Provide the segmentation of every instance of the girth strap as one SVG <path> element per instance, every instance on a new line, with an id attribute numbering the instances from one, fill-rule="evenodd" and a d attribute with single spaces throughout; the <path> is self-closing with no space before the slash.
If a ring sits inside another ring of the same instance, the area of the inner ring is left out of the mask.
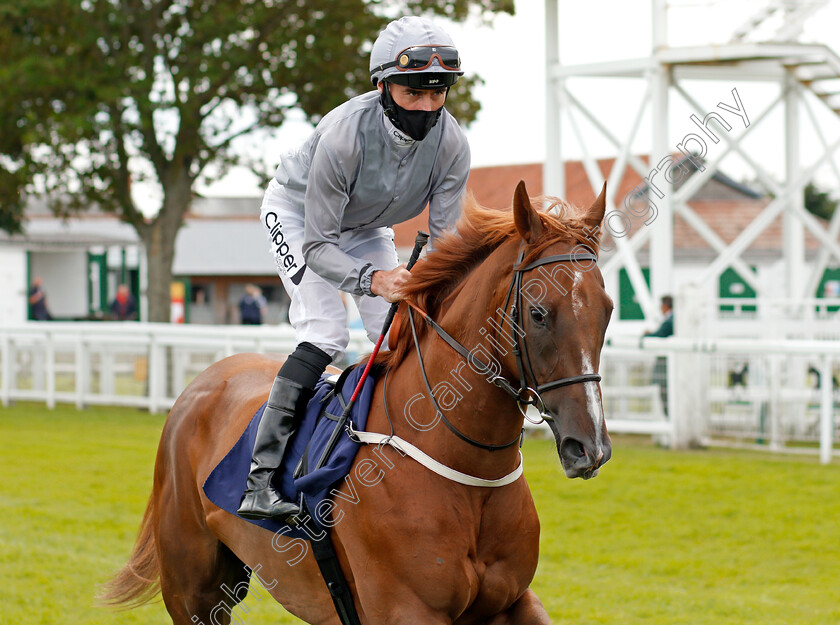
<path id="1" fill-rule="evenodd" d="M 330 594 L 342 625 L 361 625 L 349 586 L 341 569 L 331 537 L 329 528 L 322 533 L 320 538 L 311 538 L 313 553 L 327 588 Z M 309 533 L 310 537 L 318 535 L 318 531 L 315 527 L 315 532 Z M 304 511 L 309 518 L 308 522 L 313 523 L 311 515 Z"/>

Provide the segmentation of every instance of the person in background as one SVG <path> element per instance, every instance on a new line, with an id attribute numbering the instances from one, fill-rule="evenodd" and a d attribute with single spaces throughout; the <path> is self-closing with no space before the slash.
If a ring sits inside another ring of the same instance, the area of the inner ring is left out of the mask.
<path id="1" fill-rule="evenodd" d="M 674 335 L 673 300 L 671 295 L 666 295 L 661 298 L 661 311 L 663 315 L 663 319 L 659 326 L 656 330 L 645 332 L 643 336 L 648 337 L 657 337 L 664 338 Z"/>
<path id="2" fill-rule="evenodd" d="M 246 325 L 261 325 L 263 322 L 264 314 L 267 304 L 265 299 L 259 287 L 253 284 L 247 284 L 245 287 L 245 293 L 239 303 L 241 324 Z"/>
<path id="3" fill-rule="evenodd" d="M 661 298 L 661 311 L 663 315 L 663 319 L 658 328 L 653 331 L 648 331 L 644 333 L 643 337 L 651 337 L 666 338 L 672 336 L 674 332 L 673 299 L 671 295 L 666 295 Z M 652 373 L 652 382 L 658 386 L 660 390 L 660 396 L 665 416 L 668 416 L 668 388 L 667 357 L 663 356 L 657 356 Z"/>
<path id="4" fill-rule="evenodd" d="M 110 307 L 113 319 L 122 321 L 127 320 L 133 320 L 137 319 L 137 303 L 126 284 L 120 284 L 115 298 L 112 302 Z"/>
<path id="5" fill-rule="evenodd" d="M 35 277 L 28 294 L 28 301 L 30 309 L 30 318 L 34 320 L 43 321 L 47 321 L 52 320 L 52 316 L 48 310 L 46 296 L 42 284 L 42 279 L 39 277 Z"/>

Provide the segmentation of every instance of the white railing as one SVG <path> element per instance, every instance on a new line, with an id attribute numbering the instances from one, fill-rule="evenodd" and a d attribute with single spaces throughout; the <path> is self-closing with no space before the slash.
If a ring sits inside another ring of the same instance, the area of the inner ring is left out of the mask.
<path id="1" fill-rule="evenodd" d="M 609 431 L 651 434 L 666 445 L 681 446 L 697 442 L 752 442 L 772 450 L 791 449 L 790 443 L 817 443 L 822 462 L 830 462 L 833 444 L 837 439 L 839 394 L 832 381 L 840 378 L 840 340 L 821 341 L 749 339 L 644 339 L 612 336 L 603 351 L 601 360 L 602 390 Z M 4 406 L 15 400 L 43 401 L 50 408 L 60 401 L 82 407 L 95 404 L 135 406 L 158 412 L 169 408 L 183 389 L 198 373 L 217 360 L 239 352 L 288 353 L 295 347 L 294 331 L 288 326 L 209 326 L 131 323 L 34 323 L 0 327 L 0 400 Z M 362 331 L 352 331 L 349 352 L 367 353 L 373 348 Z"/>
<path id="2" fill-rule="evenodd" d="M 732 444 L 750 440 L 766 449 L 810 451 L 808 446 L 790 447 L 788 443 L 818 443 L 821 462 L 830 462 L 839 433 L 840 391 L 836 384 L 840 376 L 840 341 L 832 340 L 709 339 L 612 337 L 602 353 L 603 391 L 608 427 L 612 432 L 639 431 L 664 435 L 670 445 L 683 446 L 713 442 Z M 638 405 L 639 390 L 651 385 L 659 392 L 653 373 L 655 358 L 662 358 L 664 392 L 668 417 L 654 409 Z M 618 408 L 610 419 L 610 401 L 618 402 Z M 608 371 L 618 363 L 626 370 L 622 373 Z M 632 385 L 622 382 L 632 377 Z"/>
<path id="3" fill-rule="evenodd" d="M 667 416 L 667 391 L 663 393 L 658 383 L 656 372 L 659 355 L 637 349 L 621 350 L 606 346 L 602 352 L 601 369 L 602 380 L 601 385 L 604 410 L 609 432 L 660 435 L 667 441 L 673 440 L 674 428 L 673 423 Z"/>
<path id="4" fill-rule="evenodd" d="M 0 328 L 0 400 L 5 407 L 13 400 L 44 401 L 50 409 L 58 402 L 74 403 L 79 408 L 94 404 L 136 406 L 159 412 L 170 408 L 179 394 L 194 377 L 212 363 L 235 353 L 247 352 L 289 354 L 297 344 L 291 326 L 227 326 L 181 325 L 126 322 L 60 323 L 56 322 L 34 322 Z M 363 331 L 352 331 L 348 353 L 371 352 L 372 346 Z"/>

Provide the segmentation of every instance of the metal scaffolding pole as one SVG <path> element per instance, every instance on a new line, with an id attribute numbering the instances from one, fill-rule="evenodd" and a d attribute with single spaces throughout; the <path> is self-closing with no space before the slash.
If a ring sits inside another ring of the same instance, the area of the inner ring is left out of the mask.
<path id="1" fill-rule="evenodd" d="M 666 183 L 667 187 L 662 197 L 657 197 L 658 217 L 648 227 L 652 228 L 650 266 L 650 280 L 652 300 L 656 302 L 664 295 L 669 294 L 673 295 L 673 229 L 674 217 L 672 200 L 673 188 L 670 183 Z M 650 163 L 651 167 L 670 155 L 669 138 L 669 115 L 670 69 L 667 65 L 659 63 L 653 69 L 650 79 L 653 83 L 651 112 L 652 116 L 652 149 Z M 665 0 L 653 0 L 652 24 L 653 42 L 652 56 L 656 56 L 658 51 L 667 47 L 667 9 Z M 646 317 L 655 316 L 658 309 L 655 305 L 653 310 L 646 311 Z"/>
<path id="2" fill-rule="evenodd" d="M 560 65 L 558 0 L 546 0 L 547 152 L 544 174 L 546 192 L 566 196 L 560 135 L 571 130 L 584 154 L 582 165 L 593 187 L 599 187 L 604 176 L 609 180 L 608 213 L 615 225 L 628 210 L 622 198 L 616 195 L 621 183 L 626 181 L 624 169 L 627 164 L 641 177 L 650 201 L 649 212 L 657 216 L 616 243 L 614 255 L 605 254 L 602 270 L 609 284 L 617 285 L 617 272 L 624 269 L 647 322 L 658 313 L 658 297 L 676 291 L 674 221 L 676 214 L 703 239 L 713 253 L 693 262 L 691 279 L 709 295 L 716 293 L 722 273 L 732 266 L 758 297 L 784 297 L 798 300 L 813 297 L 824 266 L 837 251 L 836 234 L 840 229 L 840 216 L 826 228 L 805 213 L 803 189 L 819 168 L 827 163 L 838 170 L 831 153 L 837 150 L 830 135 L 822 138 L 827 154 L 814 162 L 803 162 L 800 144 L 800 109 L 811 92 L 836 114 L 840 116 L 840 99 L 831 86 L 840 79 L 840 56 L 825 45 L 797 43 L 785 37 L 756 42 L 754 37 L 776 9 L 757 13 L 727 44 L 669 47 L 668 0 L 651 0 L 652 42 L 649 58 L 613 60 L 569 66 Z M 690 203 L 695 194 L 720 173 L 720 163 L 730 154 L 738 155 L 774 197 L 734 238 L 721 236 Z M 648 81 L 643 111 L 650 104 L 651 140 L 648 164 L 634 147 L 635 128 L 626 137 L 623 129 L 609 128 L 605 120 L 593 114 L 577 90 L 587 78 L 617 78 Z M 670 136 L 669 116 L 674 108 L 670 94 L 677 93 L 690 105 L 699 121 L 714 112 L 718 123 L 721 115 L 737 115 L 744 123 L 735 130 L 726 123 L 700 171 L 694 172 L 677 191 L 669 183 L 667 163 L 680 139 Z M 735 110 L 727 97 L 715 107 L 692 98 L 682 82 L 690 80 L 725 80 L 758 82 L 779 85 L 779 97 L 759 114 L 750 103 L 749 119 L 734 88 Z M 786 162 L 782 180 L 768 170 L 764 156 L 747 149 L 745 140 L 779 102 L 785 106 L 783 137 Z M 784 279 L 763 280 L 745 253 L 775 220 L 782 220 L 781 263 Z M 583 115 L 615 147 L 614 171 L 601 173 L 585 129 L 573 120 Z M 809 6 L 797 6 L 782 29 L 793 32 L 824 3 L 816 2 Z M 805 232 L 811 233 L 824 248 L 809 275 L 805 252 Z M 643 276 L 644 270 L 650 270 L 650 289 Z"/>
<path id="3" fill-rule="evenodd" d="M 556 76 L 556 68 L 560 65 L 559 50 L 559 17 L 558 0 L 545 0 L 546 75 L 546 158 L 543 167 L 543 194 L 564 198 L 566 194 L 565 181 L 565 169 L 562 152 L 562 101 L 564 86 L 564 79 Z"/>
<path id="4" fill-rule="evenodd" d="M 804 224 L 796 217 L 795 212 L 798 207 L 804 207 L 804 186 L 797 186 L 792 189 L 788 196 L 788 206 L 783 214 L 783 252 L 785 268 L 785 296 L 792 299 L 799 297 L 800 286 L 805 278 L 805 263 Z M 794 184 L 801 172 L 800 155 L 800 120 L 799 109 L 800 91 L 796 79 L 789 74 L 786 78 L 787 92 L 785 100 L 785 137 L 786 159 L 786 180 L 788 185 Z M 814 294 L 806 294 L 807 298 Z"/>

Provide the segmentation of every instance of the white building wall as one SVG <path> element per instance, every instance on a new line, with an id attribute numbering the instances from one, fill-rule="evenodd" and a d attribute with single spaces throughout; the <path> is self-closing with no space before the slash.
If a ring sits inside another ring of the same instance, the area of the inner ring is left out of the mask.
<path id="1" fill-rule="evenodd" d="M 719 298 L 719 281 L 708 282 L 698 287 L 695 283 L 707 266 L 700 261 L 676 261 L 673 267 L 673 288 L 671 294 L 676 300 L 682 288 L 692 285 L 698 295 L 706 301 L 711 302 Z M 762 286 L 762 291 L 767 298 L 781 299 L 785 297 L 783 274 L 784 270 L 784 260 L 780 258 L 776 260 L 748 263 L 756 268 L 758 281 Z M 640 336 L 644 331 L 656 329 L 661 320 L 661 316 L 657 314 L 656 318 L 650 322 L 638 320 L 620 320 L 616 309 L 608 328 L 608 336 Z M 617 310 L 619 303 L 617 271 L 605 278 L 606 290 L 613 299 Z M 812 267 L 810 263 L 806 265 L 806 270 L 810 271 Z M 659 302 L 657 301 L 655 310 L 659 311 Z M 674 309 L 675 316 L 679 314 L 679 309 Z M 757 325 L 757 331 L 762 329 Z"/>
<path id="2" fill-rule="evenodd" d="M 54 318 L 83 317 L 88 316 L 88 264 L 86 251 L 73 251 L 71 252 L 31 252 L 30 257 L 30 274 L 32 278 L 38 276 L 42 278 L 49 311 Z"/>
<path id="3" fill-rule="evenodd" d="M 0 325 L 14 324 L 25 321 L 28 315 L 27 296 L 28 291 L 26 281 L 26 251 L 22 248 L 1 246 L 0 251 Z"/>

